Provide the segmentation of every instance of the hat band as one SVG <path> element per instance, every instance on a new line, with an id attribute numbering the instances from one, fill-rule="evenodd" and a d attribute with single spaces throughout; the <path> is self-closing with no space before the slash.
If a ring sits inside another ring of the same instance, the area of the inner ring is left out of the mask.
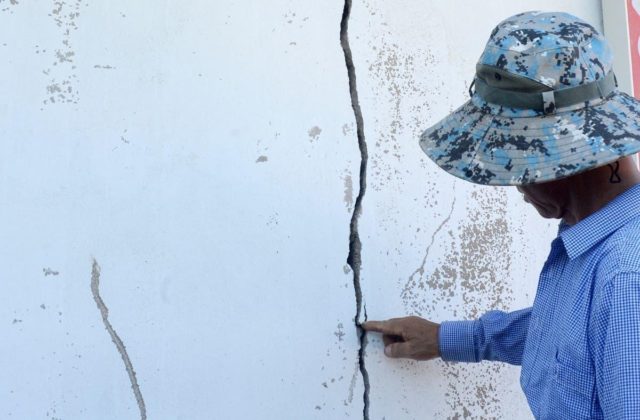
<path id="1" fill-rule="evenodd" d="M 603 99 L 616 90 L 617 86 L 617 81 L 612 70 L 605 77 L 593 82 L 573 87 L 534 93 L 529 93 L 503 89 L 488 85 L 481 77 L 476 77 L 474 81 L 475 87 L 475 91 L 487 102 L 511 108 L 528 109 L 542 112 L 545 114 L 554 114 L 557 108 L 562 108 L 595 99 Z"/>

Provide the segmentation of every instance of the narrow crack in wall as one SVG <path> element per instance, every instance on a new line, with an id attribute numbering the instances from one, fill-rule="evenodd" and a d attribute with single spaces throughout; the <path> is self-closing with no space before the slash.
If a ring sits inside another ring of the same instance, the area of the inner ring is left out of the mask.
<path id="1" fill-rule="evenodd" d="M 436 229 L 432 234 L 430 242 L 426 249 L 425 254 L 422 261 L 420 266 L 412 273 L 405 284 L 401 293 L 401 297 L 404 299 L 407 299 L 410 292 L 413 287 L 416 287 L 416 282 L 414 279 L 418 274 L 421 279 L 424 274 L 425 267 L 431 248 L 435 241 L 436 236 L 439 234 L 442 229 L 449 221 L 453 213 L 456 202 L 456 196 L 455 185 L 454 183 L 453 192 L 453 199 L 450 208 L 449 212 Z"/>
<path id="2" fill-rule="evenodd" d="M 95 301 L 101 314 L 104 325 L 123 360 L 140 413 L 141 420 L 147 420 L 145 403 L 137 381 L 136 374 L 124 344 L 112 326 L 108 319 L 109 311 L 101 297 L 99 291 L 100 273 L 101 269 L 96 260 L 94 258 L 92 267 L 91 286 L 91 290 Z"/>
<path id="3" fill-rule="evenodd" d="M 351 102 L 355 117 L 357 130 L 357 136 L 361 159 L 359 177 L 359 191 L 353 209 L 352 217 L 350 223 L 349 251 L 347 261 L 353 272 L 353 280 L 356 302 L 356 314 L 354 319 L 360 345 L 358 353 L 359 369 L 363 379 L 364 387 L 363 400 L 364 404 L 363 413 L 364 420 L 369 420 L 369 401 L 370 385 L 368 372 L 365 363 L 365 354 L 367 342 L 366 334 L 361 325 L 367 318 L 366 307 L 363 303 L 360 272 L 361 268 L 361 242 L 358 230 L 358 220 L 362 210 L 362 203 L 366 189 L 366 173 L 368 157 L 367 146 L 364 133 L 364 123 L 358 97 L 355 69 L 348 37 L 348 26 L 352 4 L 352 0 L 345 0 L 340 28 L 340 41 L 344 53 L 348 76 Z"/>

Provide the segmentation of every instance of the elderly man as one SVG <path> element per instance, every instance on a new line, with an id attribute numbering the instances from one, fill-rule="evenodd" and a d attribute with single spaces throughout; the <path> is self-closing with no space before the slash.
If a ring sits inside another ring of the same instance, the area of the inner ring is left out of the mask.
<path id="1" fill-rule="evenodd" d="M 479 362 L 485 360 L 500 361 L 522 366 L 520 382 L 534 416 L 541 419 L 624 418 L 640 419 L 640 184 L 640 175 L 632 156 L 640 150 L 640 102 L 616 89 L 611 52 L 604 38 L 589 24 L 569 14 L 529 12 L 506 19 L 494 29 L 476 68 L 475 89 L 469 101 L 423 134 L 419 143 L 427 155 L 444 170 L 462 179 L 485 185 L 514 185 L 543 217 L 561 219 L 559 231 L 541 273 L 533 307 L 512 312 L 490 311 L 476 320 L 435 323 L 416 317 L 411 317 L 363 323 L 364 330 L 382 333 L 387 356 L 426 360 L 438 357 L 450 361 Z"/>

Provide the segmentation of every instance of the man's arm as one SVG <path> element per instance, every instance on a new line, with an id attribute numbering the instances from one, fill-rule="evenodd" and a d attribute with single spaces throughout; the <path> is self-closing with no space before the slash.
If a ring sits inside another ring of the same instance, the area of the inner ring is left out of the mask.
<path id="1" fill-rule="evenodd" d="M 478 362 L 485 360 L 499 361 L 517 365 L 521 363 L 529 323 L 531 308 L 528 308 L 508 313 L 501 311 L 490 311 L 481 316 L 478 320 L 468 321 L 453 321 L 443 322 L 440 327 L 440 351 L 442 359 L 449 361 Z"/>
<path id="2" fill-rule="evenodd" d="M 600 406 L 606 418 L 640 418 L 640 272 L 624 272 L 618 274 L 604 285 L 601 294 L 594 300 L 594 309 L 591 327 L 591 340 L 596 371 L 596 383 Z"/>
<path id="3" fill-rule="evenodd" d="M 495 360 L 520 365 L 528 328 L 531 308 L 512 312 L 490 311 L 477 320 L 471 321 L 448 321 L 439 325 L 430 321 L 417 317 L 396 318 L 385 321 L 370 321 L 363 324 L 364 330 L 382 333 L 385 346 L 385 354 L 390 357 L 400 357 L 418 360 L 426 360 L 440 356 L 443 360 L 454 361 L 478 362 L 484 360 Z"/>

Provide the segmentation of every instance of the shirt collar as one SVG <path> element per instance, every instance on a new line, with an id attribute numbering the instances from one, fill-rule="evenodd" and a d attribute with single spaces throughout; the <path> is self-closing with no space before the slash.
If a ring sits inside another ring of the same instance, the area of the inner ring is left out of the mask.
<path id="1" fill-rule="evenodd" d="M 640 215 L 640 183 L 630 188 L 612 200 L 602 208 L 574 225 L 570 226 L 562 221 L 559 228 L 559 236 L 562 240 L 569 259 L 573 259 L 579 256 L 591 248 L 596 244 L 635 217 Z"/>

